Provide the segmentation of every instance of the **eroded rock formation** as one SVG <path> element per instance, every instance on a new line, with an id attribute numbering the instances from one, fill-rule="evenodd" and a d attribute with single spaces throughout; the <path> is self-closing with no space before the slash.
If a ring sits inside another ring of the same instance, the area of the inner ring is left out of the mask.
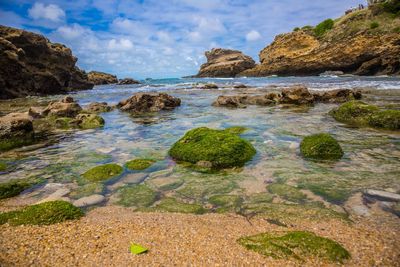
<path id="1" fill-rule="evenodd" d="M 96 85 L 114 84 L 118 83 L 118 81 L 117 76 L 110 74 L 102 72 L 94 71 L 92 71 L 88 73 L 88 77 L 89 81 Z"/>
<path id="2" fill-rule="evenodd" d="M 73 56 L 71 50 L 62 44 L 52 43 L 42 35 L 22 30 L 4 26 L 0 26 L 0 67 L 0 99 L 5 99 L 35 95 L 47 95 L 64 93 L 72 90 L 91 89 L 94 85 L 88 81 L 87 74 L 76 66 L 77 58 Z"/>
<path id="3" fill-rule="evenodd" d="M 164 93 L 136 93 L 131 97 L 127 99 L 120 102 L 117 106 L 120 110 L 124 111 L 128 111 L 134 113 L 157 112 L 163 110 L 171 110 L 180 105 L 182 101 L 178 98 L 174 97 Z"/>

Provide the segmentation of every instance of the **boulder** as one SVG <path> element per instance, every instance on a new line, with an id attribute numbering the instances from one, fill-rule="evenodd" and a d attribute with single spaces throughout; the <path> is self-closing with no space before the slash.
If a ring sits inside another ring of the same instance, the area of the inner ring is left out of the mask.
<path id="1" fill-rule="evenodd" d="M 71 50 L 62 44 L 52 43 L 47 39 L 41 35 L 35 33 L 0 25 L 0 65 L 5 67 L 0 68 L 0 99 L 6 99 L 36 95 L 48 95 L 64 93 L 73 90 L 90 89 L 94 86 L 88 79 L 87 74 L 76 66 L 77 58 L 73 56 Z"/>
<path id="2" fill-rule="evenodd" d="M 362 98 L 362 95 L 360 91 L 356 91 L 348 89 L 336 89 L 338 90 L 325 91 L 327 92 L 319 93 L 314 93 L 313 95 L 316 102 L 333 103 L 343 103 L 352 100 L 358 100 Z"/>
<path id="3" fill-rule="evenodd" d="M 125 79 L 121 79 L 118 81 L 118 85 L 127 85 L 136 84 L 140 84 L 140 82 L 134 79 L 130 78 L 123 78 Z"/>
<path id="4" fill-rule="evenodd" d="M 73 118 L 77 116 L 82 110 L 81 106 L 76 102 L 74 100 L 72 97 L 67 96 L 60 101 L 51 102 L 43 111 L 42 114 L 45 116 L 66 117 Z"/>
<path id="5" fill-rule="evenodd" d="M 85 207 L 99 204 L 105 201 L 105 197 L 103 195 L 95 194 L 94 195 L 83 197 L 73 202 L 73 205 L 77 207 Z"/>
<path id="6" fill-rule="evenodd" d="M 114 84 L 118 83 L 118 81 L 117 76 L 110 74 L 102 72 L 94 71 L 92 71 L 88 73 L 88 77 L 89 81 L 96 85 Z"/>
<path id="7" fill-rule="evenodd" d="M 0 117 L 0 151 L 8 150 L 13 148 L 31 144 L 34 139 L 34 131 L 32 122 L 32 118 L 26 113 L 11 113 L 5 116 Z"/>
<path id="8" fill-rule="evenodd" d="M 339 160 L 344 154 L 342 149 L 338 142 L 331 135 L 324 133 L 316 134 L 305 137 L 302 141 L 300 145 L 300 150 L 303 156 L 306 158 L 317 160 Z"/>
<path id="9" fill-rule="evenodd" d="M 241 102 L 243 102 L 243 98 L 247 97 L 245 96 L 237 95 L 235 96 L 219 96 L 216 101 L 214 101 L 212 105 L 217 107 L 221 107 L 240 108 L 246 108 L 246 105 Z"/>
<path id="10" fill-rule="evenodd" d="M 210 51 L 206 51 L 205 55 L 207 59 L 207 63 L 201 65 L 199 72 L 195 77 L 234 77 L 241 72 L 247 69 L 255 68 L 255 61 L 250 57 L 237 50 L 233 50 L 217 48 L 215 48 Z"/>
<path id="11" fill-rule="evenodd" d="M 127 99 L 120 102 L 117 106 L 120 110 L 135 113 L 157 112 L 163 110 L 171 110 L 180 105 L 181 101 L 180 99 L 169 95 L 165 93 L 136 93 L 131 97 Z"/>
<path id="12" fill-rule="evenodd" d="M 283 89 L 279 101 L 282 104 L 293 104 L 297 105 L 308 104 L 313 104 L 314 102 L 314 97 L 308 90 L 305 86 L 293 86 L 293 87 L 285 89 Z"/>
<path id="13" fill-rule="evenodd" d="M 209 83 L 205 84 L 199 87 L 202 89 L 218 89 L 218 85 L 217 85 L 213 83 Z"/>
<path id="14" fill-rule="evenodd" d="M 72 123 L 73 124 L 77 125 L 79 128 L 84 129 L 92 129 L 102 127 L 104 126 L 105 122 L 103 118 L 95 114 L 90 114 L 92 113 L 86 114 L 88 113 L 81 113 L 83 114 L 78 114 L 75 119 Z"/>
<path id="15" fill-rule="evenodd" d="M 212 105 L 218 107 L 244 108 L 248 105 L 254 105 L 265 106 L 274 105 L 278 103 L 279 99 L 279 95 L 275 93 L 268 93 L 264 95 L 253 95 L 255 96 L 245 94 L 228 96 L 219 96 L 216 101 L 214 101 Z"/>
<path id="16" fill-rule="evenodd" d="M 94 113 L 99 113 L 108 112 L 112 110 L 112 107 L 110 106 L 105 102 L 93 102 L 86 106 L 85 109 L 86 111 Z"/>

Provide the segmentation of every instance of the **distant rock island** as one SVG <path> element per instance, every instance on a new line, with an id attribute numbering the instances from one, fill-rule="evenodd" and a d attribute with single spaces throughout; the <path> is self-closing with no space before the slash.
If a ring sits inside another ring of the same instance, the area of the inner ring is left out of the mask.
<path id="1" fill-rule="evenodd" d="M 367 8 L 353 10 L 341 18 L 335 20 L 327 19 L 315 27 L 309 26 L 294 29 L 293 32 L 276 36 L 274 42 L 262 50 L 259 54 L 260 64 L 255 65 L 249 57 L 244 55 L 239 51 L 220 49 L 214 49 L 206 53 L 207 63 L 202 65 L 196 77 L 224 77 L 247 76 L 257 77 L 274 75 L 287 76 L 297 76 L 317 75 L 324 73 L 338 73 L 360 75 L 400 75 L 400 19 L 398 13 L 393 13 L 392 5 L 396 5 L 396 1 L 375 1 Z"/>
<path id="2" fill-rule="evenodd" d="M 35 33 L 0 25 L 0 66 L 0 99 L 5 99 L 35 95 L 48 95 L 64 93 L 74 90 L 90 89 L 94 86 L 88 79 L 87 74 L 76 66 L 77 58 L 73 56 L 71 50 L 67 47 L 61 44 L 51 42 L 43 36 Z"/>

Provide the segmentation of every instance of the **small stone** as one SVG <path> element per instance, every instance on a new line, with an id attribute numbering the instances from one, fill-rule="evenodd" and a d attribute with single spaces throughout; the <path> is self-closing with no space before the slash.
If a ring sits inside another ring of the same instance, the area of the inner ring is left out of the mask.
<path id="1" fill-rule="evenodd" d="M 73 202 L 73 205 L 79 207 L 85 207 L 102 203 L 104 200 L 105 202 L 105 198 L 103 195 L 95 194 L 90 196 L 81 198 Z"/>

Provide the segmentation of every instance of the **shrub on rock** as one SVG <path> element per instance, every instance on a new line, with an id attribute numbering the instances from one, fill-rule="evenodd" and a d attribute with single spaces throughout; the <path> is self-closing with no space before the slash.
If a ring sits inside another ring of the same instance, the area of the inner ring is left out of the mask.
<path id="1" fill-rule="evenodd" d="M 0 224 L 8 223 L 12 225 L 48 225 L 63 222 L 67 220 L 71 220 L 78 219 L 83 216 L 82 210 L 74 206 L 70 203 L 65 201 L 51 201 L 35 205 L 29 206 L 21 210 L 0 213 Z"/>
<path id="2" fill-rule="evenodd" d="M 213 169 L 217 169 L 243 166 L 248 161 L 255 155 L 256 151 L 252 145 L 247 141 L 241 138 L 228 130 L 216 130 L 203 127 L 188 131 L 182 138 L 173 145 L 169 152 L 169 155 L 176 160 L 196 164 L 199 162 L 210 162 Z"/>
<path id="3" fill-rule="evenodd" d="M 87 180 L 93 182 L 108 180 L 109 179 L 119 175 L 123 172 L 123 168 L 120 166 L 116 164 L 106 164 L 98 166 L 97 166 L 87 171 L 83 174 L 81 175 Z"/>
<path id="4" fill-rule="evenodd" d="M 300 150 L 304 157 L 312 159 L 321 160 L 335 160 L 340 159 L 343 155 L 342 149 L 337 141 L 330 135 L 325 133 L 320 133 L 322 134 L 317 134 L 305 137 L 300 145 Z"/>

